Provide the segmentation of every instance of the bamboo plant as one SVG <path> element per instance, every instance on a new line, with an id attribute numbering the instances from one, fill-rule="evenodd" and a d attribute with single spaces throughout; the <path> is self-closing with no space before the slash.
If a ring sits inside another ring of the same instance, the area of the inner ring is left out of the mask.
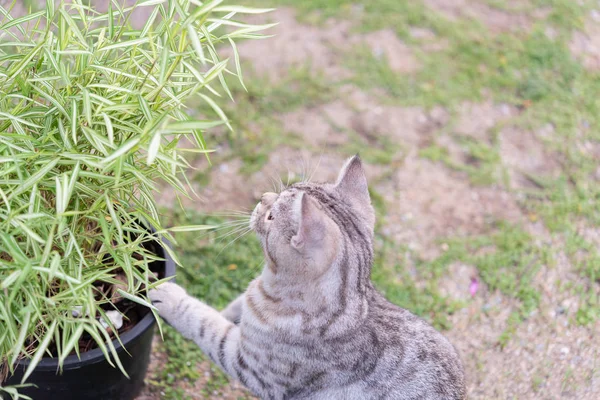
<path id="1" fill-rule="evenodd" d="M 223 0 L 204 1 L 196 0 L 110 0 L 107 12 L 98 12 L 86 0 L 46 1 L 41 10 L 22 16 L 12 15 L 16 1 L 6 8 L 0 7 L 0 384 L 20 359 L 29 359 L 24 381 L 43 357 L 56 357 L 60 364 L 71 353 L 79 354 L 78 340 L 88 334 L 110 362 L 121 366 L 108 332 L 99 321 L 111 299 L 98 291 L 99 284 L 116 285 L 116 270 L 126 276 L 126 284 L 117 291 L 127 299 L 150 307 L 144 289 L 155 284 L 147 265 L 157 257 L 145 244 L 163 239 L 174 240 L 168 231 L 204 229 L 200 226 L 163 228 L 154 195 L 160 182 L 180 195 L 189 196 L 184 171 L 190 166 L 186 159 L 192 154 L 209 152 L 203 137 L 204 130 L 229 122 L 218 104 L 231 96 L 227 83 L 229 78 L 243 80 L 235 40 L 264 38 L 261 31 L 271 25 L 251 25 L 236 20 L 239 15 L 269 11 L 225 4 Z M 130 22 L 132 10 L 146 6 L 149 17 L 137 30 Z M 198 119 L 192 109 L 202 101 L 215 111 L 212 118 Z M 232 47 L 233 60 L 219 59 L 219 43 Z M 177 146 L 183 136 L 190 138 L 193 148 Z M 165 247 L 176 262 L 176 253 Z"/>

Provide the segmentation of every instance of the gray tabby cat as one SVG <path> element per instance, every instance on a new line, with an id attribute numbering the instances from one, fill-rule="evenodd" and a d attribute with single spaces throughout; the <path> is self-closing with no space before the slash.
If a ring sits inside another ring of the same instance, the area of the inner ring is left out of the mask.
<path id="1" fill-rule="evenodd" d="M 280 193 L 265 193 L 252 213 L 250 225 L 261 240 L 267 261 L 262 274 L 250 284 L 246 291 L 221 313 L 187 294 L 182 288 L 172 283 L 164 283 L 148 294 L 162 317 L 185 337 L 193 340 L 221 368 L 263 399 L 464 399 L 466 395 L 463 367 L 453 346 L 428 324 L 408 311 L 388 302 L 373 286 L 370 275 L 373 258 L 373 233 L 375 218 L 361 161 L 356 155 L 345 164 L 335 184 L 297 183 Z"/>

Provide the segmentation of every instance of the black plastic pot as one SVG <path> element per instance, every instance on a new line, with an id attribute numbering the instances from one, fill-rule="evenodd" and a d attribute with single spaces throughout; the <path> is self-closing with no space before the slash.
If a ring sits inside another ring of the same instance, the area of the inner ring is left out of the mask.
<path id="1" fill-rule="evenodd" d="M 117 368 L 112 367 L 106 360 L 102 351 L 98 348 L 81 354 L 81 360 L 75 355 L 68 356 L 64 361 L 62 375 L 59 371 L 57 360 L 52 358 L 43 358 L 26 382 L 38 386 L 19 389 L 20 393 L 30 396 L 34 400 L 133 400 L 141 390 L 149 362 L 154 328 L 156 322 L 152 313 L 148 312 L 132 329 L 120 335 L 123 346 L 114 339 L 113 344 L 119 355 L 121 363 L 129 375 L 129 379 Z M 156 245 L 158 255 L 164 259 L 164 269 L 158 266 L 157 270 L 162 270 L 167 277 L 175 275 L 175 264 L 166 251 L 160 247 Z M 14 375 L 7 380 L 5 386 L 19 384 L 28 365 L 27 361 L 22 361 L 17 367 Z"/>

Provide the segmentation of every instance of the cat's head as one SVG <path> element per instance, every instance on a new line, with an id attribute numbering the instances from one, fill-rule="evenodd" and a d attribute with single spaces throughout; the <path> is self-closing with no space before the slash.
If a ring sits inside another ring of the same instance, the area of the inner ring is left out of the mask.
<path id="1" fill-rule="evenodd" d="M 375 217 L 368 190 L 367 180 L 360 158 L 356 155 L 348 160 L 341 170 L 336 183 L 309 183 L 305 182 L 293 184 L 280 193 L 265 193 L 251 215 L 250 226 L 257 234 L 261 241 L 268 265 L 273 272 L 299 275 L 306 279 L 315 279 L 322 275 L 340 257 L 349 254 L 368 253 L 370 258 Z"/>

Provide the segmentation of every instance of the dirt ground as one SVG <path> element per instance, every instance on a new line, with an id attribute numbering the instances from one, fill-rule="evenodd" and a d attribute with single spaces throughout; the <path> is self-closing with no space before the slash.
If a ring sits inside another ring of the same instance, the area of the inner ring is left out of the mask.
<path id="1" fill-rule="evenodd" d="M 556 175 L 560 161 L 541 144 L 546 132 L 530 132 L 516 125 L 504 124 L 520 112 L 515 107 L 490 101 L 457 104 L 457 117 L 451 120 L 447 108 L 403 107 L 381 103 L 376 94 L 345 83 L 340 97 L 317 107 L 301 108 L 278 116 L 283 128 L 281 134 L 295 132 L 311 145 L 312 150 L 299 150 L 284 146 L 272 151 L 266 164 L 256 173 L 245 177 L 238 171 L 244 162 L 233 156 L 210 171 L 210 184 L 201 192 L 205 202 L 192 204 L 202 212 L 250 208 L 262 192 L 271 189 L 270 177 L 290 173 L 297 176 L 312 170 L 314 180 L 331 180 L 347 155 L 337 149 L 352 139 L 344 132 L 351 130 L 371 138 L 383 135 L 402 144 L 403 150 L 386 165 L 370 163 L 366 166 L 372 187 L 386 200 L 387 212 L 381 228 L 382 233 L 397 243 L 408 247 L 426 259 L 432 259 L 445 250 L 436 239 L 454 235 L 471 235 L 489 231 L 489 220 L 500 219 L 520 224 L 551 252 L 557 261 L 555 267 L 541 267 L 535 278 L 535 284 L 542 294 L 539 310 L 517 326 L 513 336 L 503 348 L 498 345 L 498 334 L 505 330 L 514 305 L 512 300 L 497 291 L 488 291 L 483 283 L 473 299 L 469 294 L 469 284 L 478 271 L 473 265 L 453 264 L 440 283 L 445 294 L 465 302 L 466 306 L 450 317 L 452 328 L 445 333 L 460 351 L 467 371 L 469 397 L 475 399 L 600 399 L 598 322 L 585 326 L 574 324 L 571 316 L 577 309 L 578 297 L 559 288 L 559 282 L 581 282 L 564 250 L 564 244 L 550 237 L 542 222 L 531 218 L 521 204 L 520 189 L 527 189 L 532 183 L 524 177 L 529 173 Z M 259 73 L 275 82 L 283 78 L 290 68 L 309 62 L 312 69 L 333 80 L 341 80 L 352 74 L 341 63 L 340 51 L 359 43 L 366 43 L 396 72 L 409 74 L 419 70 L 419 60 L 393 31 L 385 30 L 364 34 L 353 32 L 349 23 L 330 19 L 318 26 L 297 22 L 296 10 L 281 7 L 268 18 L 279 23 L 269 40 L 246 42 L 239 46 L 240 55 Z M 442 134 L 450 124 L 457 135 L 486 141 L 490 130 L 499 126 L 501 163 L 509 173 L 512 185 L 473 186 L 465 175 L 442 164 L 419 157 L 419 151 L 435 136 L 449 148 L 451 157 L 459 160 L 465 157 L 454 138 Z M 478 19 L 494 32 L 531 28 L 532 18 L 497 10 L 476 1 L 426 0 L 426 4 L 451 19 L 467 16 Z M 598 14 L 593 14 L 584 31 L 574 33 L 570 47 L 574 55 L 581 58 L 586 68 L 598 68 Z M 434 51 L 442 41 L 426 29 L 413 29 L 412 35 L 429 38 L 427 51 Z M 548 11 L 542 8 L 532 15 L 542 18 Z M 228 399 L 240 395 L 234 387 Z M 141 399 L 156 398 L 146 393 Z M 152 368 L 161 368 L 158 359 Z"/>
<path id="2" fill-rule="evenodd" d="M 265 165 L 256 173 L 244 177 L 239 171 L 244 161 L 233 156 L 213 169 L 209 185 L 201 191 L 205 201 L 192 205 L 202 212 L 250 208 L 262 192 L 271 189 L 270 177 L 290 173 L 298 176 L 310 169 L 314 180 L 331 180 L 347 155 L 337 149 L 352 139 L 344 132 L 351 130 L 371 138 L 383 135 L 402 144 L 403 150 L 386 165 L 370 163 L 366 166 L 372 187 L 385 199 L 387 214 L 381 228 L 383 234 L 430 260 L 445 250 L 436 239 L 454 235 L 464 236 L 487 232 L 490 220 L 499 219 L 520 224 L 547 248 L 557 261 L 554 267 L 541 267 L 535 278 L 535 284 L 542 294 L 539 310 L 517 326 L 513 336 L 503 348 L 498 345 L 498 334 L 505 330 L 514 305 L 512 300 L 497 291 L 488 291 L 483 283 L 473 299 L 469 294 L 469 282 L 478 275 L 475 266 L 457 263 L 452 265 L 440 284 L 445 294 L 465 302 L 465 306 L 451 317 L 452 328 L 445 333 L 460 351 L 467 371 L 469 397 L 475 399 L 600 399 L 598 322 L 585 326 L 576 325 L 571 317 L 577 309 L 578 297 L 559 288 L 559 282 L 581 282 L 564 250 L 564 243 L 551 237 L 541 221 L 530 218 L 520 202 L 520 189 L 527 189 L 532 182 L 524 178 L 527 173 L 556 175 L 560 161 L 542 145 L 543 136 L 553 132 L 531 132 L 505 122 L 521 112 L 512 106 L 489 101 L 457 104 L 457 117 L 451 120 L 447 108 L 404 107 L 380 103 L 376 94 L 346 83 L 341 90 L 342 96 L 317 107 L 300 108 L 278 116 L 283 128 L 281 134 L 295 132 L 311 145 L 311 151 L 282 146 L 271 152 Z M 333 80 L 342 80 L 353 73 L 342 65 L 340 51 L 359 43 L 366 43 L 397 72 L 409 74 L 419 70 L 419 60 L 393 31 L 385 30 L 364 34 L 353 32 L 349 23 L 330 19 L 318 26 L 297 22 L 296 10 L 281 7 L 268 18 L 279 23 L 269 40 L 241 43 L 239 53 L 261 75 L 267 76 L 274 82 L 282 79 L 290 68 L 309 62 L 312 69 Z M 459 160 L 465 156 L 453 137 L 441 135 L 450 124 L 457 135 L 485 141 L 490 130 L 499 126 L 501 162 L 511 177 L 512 187 L 499 185 L 473 186 L 465 175 L 442 164 L 419 157 L 419 151 L 435 136 L 449 148 L 451 157 Z M 476 1 L 426 0 L 426 4 L 451 19 L 467 16 L 478 19 L 494 32 L 531 28 L 532 18 L 491 8 Z M 570 47 L 574 55 L 581 58 L 586 68 L 598 68 L 598 13 L 585 25 L 585 31 L 574 33 Z M 412 35 L 428 38 L 428 42 L 443 42 L 425 29 L 414 29 Z M 542 18 L 548 10 L 541 8 L 533 15 Z M 239 391 L 234 387 L 229 398 L 237 398 Z M 160 368 L 160 360 L 156 360 L 151 368 Z M 140 399 L 155 399 L 150 393 Z M 173 200 L 165 197 L 165 205 Z"/>

